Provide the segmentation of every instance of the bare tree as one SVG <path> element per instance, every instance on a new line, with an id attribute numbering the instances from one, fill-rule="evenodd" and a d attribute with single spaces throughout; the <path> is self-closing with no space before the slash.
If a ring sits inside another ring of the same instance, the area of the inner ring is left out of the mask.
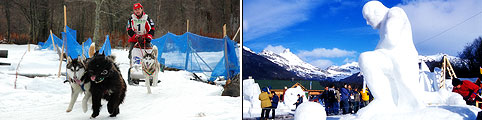
<path id="1" fill-rule="evenodd" d="M 10 36 L 11 32 L 9 31 L 11 31 L 10 24 L 10 3 L 9 1 L 11 0 L 3 0 L 3 1 L 5 16 L 7 24 L 6 23 L 7 27 L 6 38 L 8 44 L 10 41 Z"/>

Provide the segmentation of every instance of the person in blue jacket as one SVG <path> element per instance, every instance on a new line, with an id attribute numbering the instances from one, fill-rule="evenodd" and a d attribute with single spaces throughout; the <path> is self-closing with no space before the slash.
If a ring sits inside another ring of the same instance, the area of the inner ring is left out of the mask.
<path id="1" fill-rule="evenodd" d="M 270 119 L 275 119 L 275 109 L 276 109 L 279 102 L 279 98 L 277 94 L 273 91 L 271 92 L 273 95 L 273 97 L 271 101 L 272 105 L 271 107 L 272 109 L 271 108 L 272 112 L 272 118 Z"/>
<path id="2" fill-rule="evenodd" d="M 348 114 L 349 110 L 349 104 L 348 100 L 350 95 L 349 90 L 347 88 L 347 84 L 345 83 L 343 88 L 340 89 L 341 97 L 341 103 L 340 103 L 342 107 L 343 111 L 343 114 Z"/>
<path id="3" fill-rule="evenodd" d="M 301 95 L 299 94 L 297 95 L 298 99 L 293 105 L 296 105 L 296 109 L 302 102 L 303 104 L 303 98 L 304 94 L 303 96 L 299 96 Z"/>

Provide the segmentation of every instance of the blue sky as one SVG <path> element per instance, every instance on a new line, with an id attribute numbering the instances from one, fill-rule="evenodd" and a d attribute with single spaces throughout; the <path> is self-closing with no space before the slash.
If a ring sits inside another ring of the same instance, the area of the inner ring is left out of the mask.
<path id="1" fill-rule="evenodd" d="M 366 24 L 361 12 L 364 4 L 368 0 L 243 0 L 243 45 L 257 52 L 267 49 L 276 52 L 280 52 L 287 47 L 295 54 L 305 61 L 321 68 L 325 68 L 331 65 L 341 65 L 347 62 L 357 61 L 360 53 L 373 50 L 376 46 L 379 39 L 378 32 Z M 482 11 L 482 1 L 476 0 L 379 0 L 386 6 L 390 8 L 396 6 L 404 9 L 411 22 L 414 42 L 419 54 L 424 55 L 430 55 L 440 53 L 445 53 L 456 56 L 463 48 L 466 44 L 472 41 L 477 37 L 482 35 L 482 13 L 462 23 L 465 20 Z M 442 34 L 436 35 L 454 26 L 457 26 Z"/>

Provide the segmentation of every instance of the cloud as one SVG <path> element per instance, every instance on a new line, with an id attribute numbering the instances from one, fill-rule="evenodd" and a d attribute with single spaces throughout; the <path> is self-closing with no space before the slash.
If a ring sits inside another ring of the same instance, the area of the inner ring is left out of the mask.
<path id="1" fill-rule="evenodd" d="M 358 62 L 354 59 L 348 58 L 346 58 L 342 61 L 345 63 Z"/>
<path id="2" fill-rule="evenodd" d="M 268 45 L 264 50 L 272 51 L 273 52 L 279 54 L 283 52 L 286 48 L 281 45 L 277 46 Z"/>
<path id="3" fill-rule="evenodd" d="M 243 9 L 243 35 L 243 41 L 248 41 L 269 34 L 277 32 L 285 28 L 307 20 L 309 19 L 309 14 L 311 9 L 319 4 L 323 1 L 303 0 L 263 0 L 251 1 L 243 1 L 244 4 Z"/>
<path id="4" fill-rule="evenodd" d="M 403 8 L 407 15 L 411 23 L 413 38 L 416 47 L 420 54 L 425 55 L 434 54 L 442 52 L 452 55 L 457 55 L 458 52 L 462 51 L 464 46 L 468 43 L 470 43 L 477 37 L 482 35 L 482 13 L 468 20 L 467 19 L 480 12 L 482 12 L 482 0 L 404 0 L 402 4 L 396 6 Z M 454 26 L 457 26 L 438 36 L 436 35 Z M 466 20 L 463 24 L 458 24 Z M 433 36 L 437 37 L 432 38 Z"/>
<path id="5" fill-rule="evenodd" d="M 310 63 L 310 64 L 319 68 L 324 69 L 334 64 L 333 63 L 333 62 L 329 60 L 321 59 L 316 60 L 308 63 Z"/>
<path id="6" fill-rule="evenodd" d="M 331 58 L 342 57 L 351 56 L 355 55 L 355 53 L 357 52 L 353 51 L 344 50 L 336 48 L 331 49 L 321 48 L 317 48 L 310 51 L 303 51 L 305 50 L 300 51 L 297 55 L 301 58 L 303 59 L 314 58 Z"/>

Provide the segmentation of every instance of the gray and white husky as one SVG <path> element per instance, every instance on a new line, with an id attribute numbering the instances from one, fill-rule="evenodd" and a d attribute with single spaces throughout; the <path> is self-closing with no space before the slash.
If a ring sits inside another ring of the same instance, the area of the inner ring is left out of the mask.
<path id="1" fill-rule="evenodd" d="M 82 57 L 74 59 L 71 59 L 69 56 L 67 59 L 67 63 L 66 67 L 68 80 L 71 86 L 72 93 L 71 94 L 71 99 L 70 103 L 66 112 L 68 112 L 72 111 L 73 106 L 80 92 L 86 93 L 82 101 L 82 106 L 84 114 L 86 111 L 87 113 L 87 103 L 88 101 L 91 97 L 90 89 L 91 83 L 83 77 L 86 72 L 86 63 L 85 65 L 86 60 Z"/>
<path id="2" fill-rule="evenodd" d="M 150 81 L 152 78 L 152 86 L 157 86 L 158 80 L 158 74 L 160 70 L 160 66 L 158 60 L 157 61 L 158 55 L 158 50 L 156 46 L 153 46 L 152 50 L 149 54 L 146 49 L 141 60 L 142 66 L 143 75 L 146 77 L 145 82 L 145 84 L 147 88 L 149 95 L 151 92 L 151 87 L 150 89 L 151 84 Z"/>

